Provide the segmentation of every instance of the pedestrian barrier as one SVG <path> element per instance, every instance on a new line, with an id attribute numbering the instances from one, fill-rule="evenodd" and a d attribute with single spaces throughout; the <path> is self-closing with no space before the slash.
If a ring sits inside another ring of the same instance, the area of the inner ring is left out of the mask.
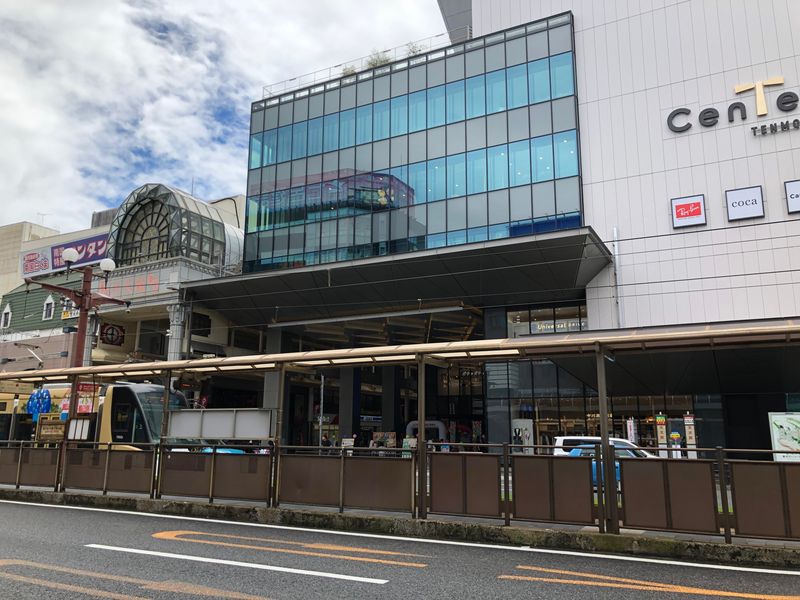
<path id="1" fill-rule="evenodd" d="M 716 486 L 714 479 L 714 460 L 648 459 L 628 458 L 620 460 L 620 484 L 622 500 L 622 521 L 625 527 L 644 529 L 681 531 L 703 533 L 719 533 L 718 512 L 722 508 L 718 505 Z"/>
<path id="2" fill-rule="evenodd" d="M 720 535 L 729 543 L 733 536 L 800 540 L 800 452 L 780 451 L 795 461 L 774 463 L 771 450 L 746 450 L 760 460 L 740 460 L 742 450 L 699 448 L 690 450 L 654 450 L 660 458 L 618 458 L 618 482 L 612 468 L 603 476 L 603 458 L 554 456 L 552 446 L 517 446 L 506 444 L 430 444 L 423 448 L 332 448 L 289 446 L 275 448 L 196 445 L 129 445 L 85 443 L 0 442 L 0 485 L 85 490 L 194 498 L 240 500 L 274 506 L 284 503 L 410 513 L 423 519 L 422 501 L 431 513 L 502 519 L 507 524 L 516 521 L 580 524 L 615 533 L 620 528 Z M 419 464 L 426 465 L 426 473 L 419 473 Z M 594 456 L 603 454 L 598 443 Z M 426 484 L 418 491 L 418 481 Z"/>
<path id="3" fill-rule="evenodd" d="M 594 506 L 594 496 L 591 458 L 577 457 L 571 460 L 564 460 L 560 457 L 549 455 L 512 455 L 512 471 L 514 475 L 513 496 L 513 518 L 518 519 L 545 522 L 580 524 L 594 524 L 597 516 Z"/>
<path id="4" fill-rule="evenodd" d="M 15 446 L 11 445 L 4 447 L 0 447 L 0 484 L 16 484 L 17 480 L 18 465 L 20 456 L 22 451 L 22 445 L 19 444 Z"/>
<path id="5" fill-rule="evenodd" d="M 400 449 L 382 449 L 379 456 L 376 451 L 359 448 L 340 448 L 302 447 L 289 446 L 282 447 L 279 455 L 278 502 L 330 506 L 338 506 L 340 510 L 351 508 L 411 512 L 413 508 L 414 460 L 402 457 Z"/>
<path id="6" fill-rule="evenodd" d="M 730 462 L 731 472 L 731 484 L 735 521 L 735 528 L 738 535 L 755 537 L 788 538 L 800 538 L 800 464 L 772 463 L 734 460 Z"/>
<path id="7" fill-rule="evenodd" d="M 501 505 L 501 456 L 486 454 L 445 453 L 439 452 L 430 454 L 430 492 L 429 509 L 431 513 L 454 514 L 472 516 L 500 517 L 504 514 Z"/>

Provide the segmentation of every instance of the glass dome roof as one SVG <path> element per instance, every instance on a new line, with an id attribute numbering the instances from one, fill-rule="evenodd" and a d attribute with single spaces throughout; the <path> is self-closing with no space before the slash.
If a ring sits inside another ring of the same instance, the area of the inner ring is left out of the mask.
<path id="1" fill-rule="evenodd" d="M 120 267 L 148 263 L 162 259 L 181 256 L 209 265 L 215 265 L 224 267 L 238 263 L 241 259 L 242 232 L 224 222 L 216 208 L 180 190 L 161 184 L 146 184 L 131 192 L 119 208 L 112 222 L 108 240 L 108 254 Z"/>

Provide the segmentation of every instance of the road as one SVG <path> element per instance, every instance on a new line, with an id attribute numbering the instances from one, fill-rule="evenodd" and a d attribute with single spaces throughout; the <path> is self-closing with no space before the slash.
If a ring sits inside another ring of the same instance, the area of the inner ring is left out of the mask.
<path id="1" fill-rule="evenodd" d="M 107 598 L 123 600 L 205 598 L 251 600 L 259 599 L 406 598 L 527 598 L 585 600 L 600 598 L 640 599 L 749 598 L 800 598 L 800 572 L 682 564 L 665 561 L 470 544 L 464 544 L 228 522 L 0 501 L 0 598 L 17 600 Z"/>

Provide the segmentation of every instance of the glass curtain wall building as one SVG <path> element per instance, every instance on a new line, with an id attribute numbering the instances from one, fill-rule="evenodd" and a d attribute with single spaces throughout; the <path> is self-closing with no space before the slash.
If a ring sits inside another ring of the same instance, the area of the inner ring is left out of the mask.
<path id="1" fill-rule="evenodd" d="M 409 58 L 282 96 L 256 102 L 252 105 L 244 267 L 247 272 L 327 263 L 521 236 L 582 226 L 577 111 L 572 25 L 567 15 Z"/>

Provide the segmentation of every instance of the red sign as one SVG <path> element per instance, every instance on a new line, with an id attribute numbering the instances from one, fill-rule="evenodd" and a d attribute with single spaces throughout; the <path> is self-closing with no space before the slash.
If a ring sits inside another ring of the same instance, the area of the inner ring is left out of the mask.
<path id="1" fill-rule="evenodd" d="M 688 203 L 675 205 L 675 219 L 681 219 L 699 216 L 702 214 L 702 204 L 699 202 L 692 202 Z"/>
<path id="2" fill-rule="evenodd" d="M 673 228 L 678 228 L 696 225 L 706 225 L 706 219 L 704 201 L 704 196 L 702 195 L 689 196 L 671 199 L 672 215 L 672 220 Z"/>
<path id="3" fill-rule="evenodd" d="M 24 254 L 22 258 L 22 266 L 23 276 L 25 276 L 43 271 L 50 271 L 50 261 L 48 256 L 39 252 L 30 252 Z"/>

